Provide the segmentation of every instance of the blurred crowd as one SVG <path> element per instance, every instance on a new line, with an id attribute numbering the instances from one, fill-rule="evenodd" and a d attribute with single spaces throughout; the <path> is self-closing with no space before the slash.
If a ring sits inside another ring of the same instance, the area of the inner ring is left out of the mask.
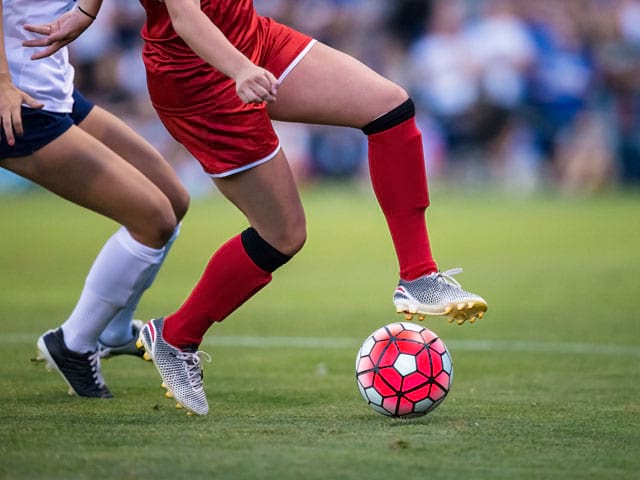
<path id="1" fill-rule="evenodd" d="M 521 193 L 550 187 L 569 192 L 587 193 L 622 185 L 640 184 L 640 0 L 254 0 L 258 12 L 277 19 L 354 56 L 407 89 L 416 102 L 419 123 L 424 133 L 425 154 L 429 177 L 469 183 L 487 182 Z M 140 54 L 141 42 L 139 32 L 145 16 L 139 4 L 130 0 L 106 0 L 97 22 L 71 46 L 71 56 L 77 72 L 77 87 L 88 97 L 117 113 L 156 145 L 173 164 L 194 195 L 210 190 L 210 183 L 191 156 L 166 133 L 149 104 Z M 323 178 L 351 178 L 366 175 L 366 139 L 358 130 L 288 124 L 275 125 L 300 182 Z"/>

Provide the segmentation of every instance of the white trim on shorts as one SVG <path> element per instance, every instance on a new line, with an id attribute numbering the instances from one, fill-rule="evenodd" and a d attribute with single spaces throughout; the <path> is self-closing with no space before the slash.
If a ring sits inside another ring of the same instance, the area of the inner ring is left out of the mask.
<path id="1" fill-rule="evenodd" d="M 230 170 L 217 174 L 207 173 L 208 176 L 212 178 L 222 178 L 251 169 L 260 165 L 267 162 L 276 156 L 281 148 L 280 142 L 278 144 L 275 150 L 267 156 L 250 164 Z"/>
<path id="2" fill-rule="evenodd" d="M 278 144 L 275 150 L 265 157 L 250 164 L 237 168 L 216 174 L 207 173 L 208 176 L 212 178 L 222 178 L 251 169 L 269 161 L 277 155 L 281 148 L 280 142 Z M 286 77 L 310 50 L 317 41 L 313 38 L 288 66 L 277 80 L 281 83 Z"/>
<path id="3" fill-rule="evenodd" d="M 309 51 L 316 42 L 315 38 L 311 40 L 307 45 L 297 56 L 289 65 L 280 76 L 278 79 L 279 82 L 282 82 L 286 77 L 304 57 Z"/>

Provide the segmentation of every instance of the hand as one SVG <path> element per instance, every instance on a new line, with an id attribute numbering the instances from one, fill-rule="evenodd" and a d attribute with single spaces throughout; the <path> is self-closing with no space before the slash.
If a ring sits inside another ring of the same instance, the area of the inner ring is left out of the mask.
<path id="1" fill-rule="evenodd" d="M 279 83 L 272 73 L 266 70 L 253 64 L 251 64 L 239 72 L 234 79 L 236 83 L 236 90 L 238 95 L 244 103 L 261 103 L 265 101 L 271 103 L 275 102 Z"/>
<path id="2" fill-rule="evenodd" d="M 39 109 L 43 107 L 42 104 L 31 97 L 14 86 L 9 74 L 0 74 L 0 119 L 7 142 L 12 147 L 15 143 L 15 135 L 22 136 L 24 133 L 22 124 L 21 105 L 26 104 L 33 108 Z"/>
<path id="3" fill-rule="evenodd" d="M 41 59 L 51 55 L 71 42 L 75 39 L 91 25 L 92 19 L 86 15 L 81 13 L 77 9 L 73 9 L 60 17 L 53 22 L 45 25 L 35 25 L 25 24 L 24 29 L 30 32 L 44 35 L 44 37 L 36 39 L 24 41 L 22 45 L 28 47 L 48 47 L 43 50 L 31 56 L 31 60 Z"/>

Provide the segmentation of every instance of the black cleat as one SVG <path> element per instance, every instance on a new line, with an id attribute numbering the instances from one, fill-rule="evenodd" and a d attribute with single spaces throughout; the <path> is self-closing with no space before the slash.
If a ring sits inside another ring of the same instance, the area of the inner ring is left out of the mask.
<path id="1" fill-rule="evenodd" d="M 93 352 L 79 353 L 69 350 L 65 344 L 62 328 L 46 332 L 37 340 L 38 355 L 45 360 L 47 369 L 58 371 L 70 388 L 69 393 L 83 397 L 104 398 L 111 398 L 112 396 L 103 379 L 100 364 L 100 355 L 98 350 Z"/>

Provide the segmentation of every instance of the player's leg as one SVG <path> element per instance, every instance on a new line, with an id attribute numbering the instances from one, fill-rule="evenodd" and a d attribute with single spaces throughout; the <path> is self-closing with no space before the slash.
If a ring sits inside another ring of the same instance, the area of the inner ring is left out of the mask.
<path id="1" fill-rule="evenodd" d="M 154 361 L 168 389 L 180 404 L 196 414 L 207 414 L 208 406 L 199 374 L 200 354 L 197 349 L 205 333 L 214 322 L 220 322 L 271 281 L 272 273 L 302 248 L 306 238 L 305 216 L 295 183 L 284 154 L 281 150 L 276 156 L 267 162 L 243 172 L 214 180 L 220 191 L 246 215 L 250 227 L 224 244 L 213 254 L 200 279 L 188 298 L 178 310 L 164 319 L 156 319 L 147 323 L 141 331 L 140 339 L 147 353 Z"/>
<path id="2" fill-rule="evenodd" d="M 95 139 L 76 127 L 71 127 L 57 138 L 27 157 L 3 159 L 0 165 L 39 184 L 66 199 L 116 220 L 124 226 L 104 246 L 89 273 L 79 302 L 74 311 L 60 329 L 46 333 L 37 341 L 41 352 L 50 363 L 55 365 L 75 392 L 82 396 L 111 396 L 103 383 L 96 351 L 98 336 L 115 312 L 129 301 L 129 297 L 139 283 L 144 281 L 154 266 L 162 257 L 164 245 L 175 228 L 176 220 L 170 203 L 160 190 L 137 170 Z"/>
<path id="3" fill-rule="evenodd" d="M 212 323 L 221 321 L 270 281 L 272 272 L 282 265 L 301 249 L 306 239 L 305 215 L 295 183 L 284 153 L 280 151 L 274 158 L 263 164 L 232 176 L 214 179 L 218 189 L 244 213 L 249 222 L 250 228 L 231 239 L 215 252 L 198 283 L 185 303 L 174 314 L 167 317 L 165 327 L 167 338 L 174 346 L 183 347 L 199 343 Z"/>
<path id="4" fill-rule="evenodd" d="M 375 72 L 354 58 L 320 43 L 316 43 L 286 77 L 279 88 L 277 101 L 268 107 L 271 117 L 278 120 L 348 126 L 362 129 L 368 137 L 370 175 L 374 191 L 387 221 L 399 263 L 401 283 L 393 296 L 398 312 L 404 312 L 410 317 L 417 312 L 421 318 L 425 315 L 444 315 L 463 321 L 467 318 L 473 320 L 486 309 L 486 302 L 479 296 L 465 292 L 447 276 L 438 275 L 436 263 L 432 255 L 425 219 L 425 211 L 429 203 L 429 199 L 421 133 L 416 126 L 413 102 L 402 88 Z"/>
<path id="5" fill-rule="evenodd" d="M 187 211 L 189 203 L 189 195 L 171 166 L 151 144 L 121 120 L 109 112 L 98 106 L 94 106 L 78 125 L 83 130 L 98 140 L 141 172 L 157 186 L 170 201 L 178 221 L 182 220 Z"/>
<path id="6" fill-rule="evenodd" d="M 157 186 L 169 199 L 179 222 L 188 209 L 189 197 L 188 193 L 169 164 L 155 148 L 118 118 L 98 106 L 94 106 L 80 122 L 79 127 L 100 141 L 139 170 Z M 142 322 L 133 318 L 136 309 L 143 294 L 152 284 L 179 233 L 179 224 L 165 246 L 161 261 L 157 263 L 145 282 L 137 286 L 137 290 L 132 294 L 128 303 L 116 313 L 100 336 L 100 345 L 103 358 L 121 354 L 128 354 L 142 356 L 143 352 L 136 347 L 136 342 Z M 76 106 L 83 101 L 76 98 Z"/>

